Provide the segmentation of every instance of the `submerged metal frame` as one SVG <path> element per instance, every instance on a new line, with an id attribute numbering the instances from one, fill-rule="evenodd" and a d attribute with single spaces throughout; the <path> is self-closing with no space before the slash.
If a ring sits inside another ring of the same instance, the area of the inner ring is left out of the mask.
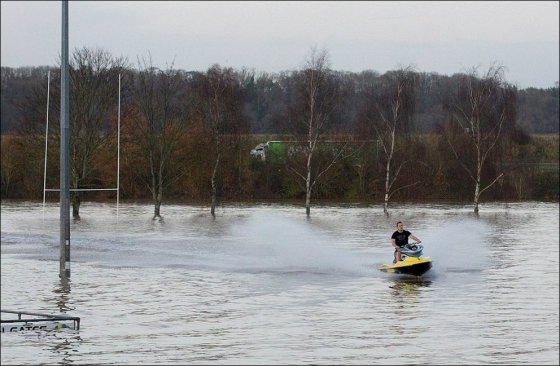
<path id="1" fill-rule="evenodd" d="M 73 330 L 79 330 L 80 326 L 80 317 L 75 317 L 63 315 L 56 315 L 40 313 L 19 311 L 7 310 L 0 310 L 1 313 L 9 313 L 18 315 L 18 319 L 0 319 L 0 324 L 18 323 L 22 323 L 22 322 L 26 324 L 35 322 L 54 321 L 73 321 L 74 326 Z M 22 315 L 37 316 L 43 318 L 22 318 Z"/>

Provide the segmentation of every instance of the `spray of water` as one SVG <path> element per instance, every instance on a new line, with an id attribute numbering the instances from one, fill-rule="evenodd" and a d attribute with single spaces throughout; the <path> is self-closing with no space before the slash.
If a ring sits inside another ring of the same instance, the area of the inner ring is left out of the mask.
<path id="1" fill-rule="evenodd" d="M 235 265 L 249 271 L 261 271 L 305 272 L 362 276 L 375 273 L 375 268 L 370 258 L 365 257 L 347 248 L 341 247 L 340 240 L 329 236 L 307 221 L 273 215 L 253 215 L 242 225 L 237 225 L 232 228 L 233 235 L 237 238 L 237 245 L 242 248 L 243 256 Z"/>
<path id="2" fill-rule="evenodd" d="M 73 240 L 74 260 L 112 266 L 182 267 L 188 268 L 255 273 L 260 272 L 273 272 L 282 273 L 301 272 L 353 276 L 386 276 L 376 269 L 376 265 L 392 261 L 392 250 L 388 241 L 394 226 L 375 216 L 365 223 L 361 222 L 353 227 L 356 240 L 363 233 L 363 239 L 372 245 L 363 247 L 366 253 L 349 245 L 339 236 L 333 235 L 342 224 L 336 217 L 320 221 L 307 220 L 300 215 L 294 216 L 292 211 L 273 212 L 264 210 L 252 210 L 214 221 L 195 213 L 186 217 L 178 215 L 162 222 L 155 222 L 137 215 L 124 217 L 116 234 L 102 234 L 110 224 L 110 220 L 101 215 L 91 219 L 85 219 L 74 225 Z M 424 254 L 433 258 L 433 266 L 428 275 L 437 275 L 456 272 L 480 271 L 488 266 L 492 229 L 483 221 L 461 215 L 433 215 L 429 216 L 405 218 L 405 222 L 410 223 L 408 229 L 421 238 L 425 247 Z M 37 256 L 57 259 L 56 244 L 29 248 Z M 14 231 L 30 225 L 21 225 L 21 220 L 27 218 L 26 214 L 14 217 Z M 3 219 L 3 241 L 9 243 L 11 234 L 5 232 L 11 225 Z M 31 242 L 50 243 L 55 242 L 50 236 L 44 239 L 33 236 Z M 34 227 L 33 233 L 46 232 L 45 227 Z M 23 234 L 16 234 L 20 243 Z M 53 218 L 58 213 L 53 209 Z"/>
<path id="3" fill-rule="evenodd" d="M 421 233 L 421 237 L 425 245 L 424 254 L 429 255 L 434 262 L 432 272 L 439 274 L 447 272 L 476 272 L 485 268 L 488 263 L 488 255 L 489 251 L 487 246 L 490 229 L 487 224 L 478 220 L 464 218 L 460 220 L 457 219 L 442 223 Z"/>

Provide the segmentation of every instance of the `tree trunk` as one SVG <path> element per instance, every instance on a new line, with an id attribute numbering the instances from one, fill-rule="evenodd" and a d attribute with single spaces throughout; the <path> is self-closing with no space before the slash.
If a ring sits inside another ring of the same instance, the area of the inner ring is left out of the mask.
<path id="1" fill-rule="evenodd" d="M 215 216 L 216 198 L 216 190 L 214 177 L 212 177 L 212 188 L 211 207 L 211 214 L 214 218 Z"/>
<path id="2" fill-rule="evenodd" d="M 390 185 L 390 174 L 391 160 L 392 156 L 389 156 L 388 159 L 386 167 L 386 176 L 385 185 L 384 206 L 384 213 L 387 217 L 389 215 L 388 210 L 389 195 Z"/>
<path id="3" fill-rule="evenodd" d="M 310 216 L 310 207 L 311 191 L 309 190 L 307 190 L 306 195 L 306 215 L 309 216 Z"/>
<path id="4" fill-rule="evenodd" d="M 154 219 L 157 218 L 161 218 L 160 209 L 162 201 L 162 187 L 158 187 L 156 188 L 157 192 L 154 192 L 153 198 L 154 204 Z"/>
<path id="5" fill-rule="evenodd" d="M 478 147 L 480 143 L 478 143 L 477 146 L 477 160 L 476 179 L 475 183 L 474 202 L 474 214 L 478 216 L 479 210 L 479 200 L 481 193 L 481 184 L 482 164 L 480 154 L 480 148 Z"/>
<path id="6" fill-rule="evenodd" d="M 306 186 L 306 204 L 305 202 L 306 208 L 306 214 L 309 218 L 310 214 L 310 208 L 311 192 L 312 188 L 311 179 L 311 165 L 312 153 L 309 153 L 307 161 L 307 165 Z"/>
<path id="7" fill-rule="evenodd" d="M 218 154 L 211 178 L 212 193 L 211 206 L 211 214 L 214 218 L 215 216 L 215 210 L 217 198 L 216 176 L 221 155 L 219 154 Z"/>
<path id="8" fill-rule="evenodd" d="M 78 219 L 80 218 L 79 212 L 81 203 L 81 197 L 79 193 L 80 192 L 74 192 L 74 193 L 72 196 L 72 212 L 73 218 Z"/>
<path id="9" fill-rule="evenodd" d="M 160 217 L 160 210 L 161 202 L 156 200 L 154 203 L 154 219 Z"/>
<path id="10" fill-rule="evenodd" d="M 475 215 L 478 215 L 479 213 L 479 206 L 480 188 L 480 177 L 478 177 L 475 185 L 474 202 L 474 211 Z"/>

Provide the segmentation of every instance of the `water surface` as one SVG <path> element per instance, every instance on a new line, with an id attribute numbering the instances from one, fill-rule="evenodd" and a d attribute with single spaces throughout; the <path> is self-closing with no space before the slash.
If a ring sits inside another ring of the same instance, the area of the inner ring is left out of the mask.
<path id="1" fill-rule="evenodd" d="M 277 204 L 222 206 L 213 220 L 207 207 L 180 205 L 162 206 L 163 220 L 152 220 L 152 205 L 121 204 L 118 212 L 113 204 L 83 203 L 80 220 L 71 222 L 72 274 L 68 283 L 58 277 L 59 233 L 58 204 L 48 204 L 44 211 L 38 202 L 1 202 L 1 309 L 62 313 L 81 317 L 81 330 L 74 331 L 1 334 L 1 363 L 6 364 L 401 364 L 559 364 L 559 212 L 557 203 L 484 204 L 479 218 L 474 218 L 469 205 L 401 205 L 387 219 L 378 206 L 367 207 L 350 205 L 313 207 L 308 220 L 302 207 Z M 426 254 L 434 259 L 434 268 L 421 278 L 380 273 L 374 266 L 393 260 L 390 239 L 397 220 L 404 221 L 406 229 L 422 239 Z"/>

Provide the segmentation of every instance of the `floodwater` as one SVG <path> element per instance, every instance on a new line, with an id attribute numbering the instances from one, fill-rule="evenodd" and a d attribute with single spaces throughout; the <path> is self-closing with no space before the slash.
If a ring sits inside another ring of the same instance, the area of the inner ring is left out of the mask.
<path id="1" fill-rule="evenodd" d="M 38 202 L 1 202 L 1 309 L 54 313 L 61 312 L 81 318 L 81 330 L 39 331 L 1 334 L 1 364 L 13 364 L 555 364 L 559 364 L 559 204 L 534 202 L 483 204 L 479 218 L 474 218 L 471 205 L 400 205 L 387 219 L 379 206 L 338 205 L 314 207 L 308 220 L 303 207 L 278 204 L 231 205 L 219 208 L 213 220 L 207 207 L 182 205 L 163 205 L 163 220 L 152 220 L 152 205 L 121 203 L 118 213 L 114 204 L 83 203 L 80 220 L 71 222 L 71 278 L 67 284 L 59 279 L 59 204 L 48 204 L 44 211 Z M 375 265 L 393 260 L 389 240 L 397 220 L 403 220 L 406 228 L 421 239 L 435 265 L 421 278 L 379 272 Z"/>

